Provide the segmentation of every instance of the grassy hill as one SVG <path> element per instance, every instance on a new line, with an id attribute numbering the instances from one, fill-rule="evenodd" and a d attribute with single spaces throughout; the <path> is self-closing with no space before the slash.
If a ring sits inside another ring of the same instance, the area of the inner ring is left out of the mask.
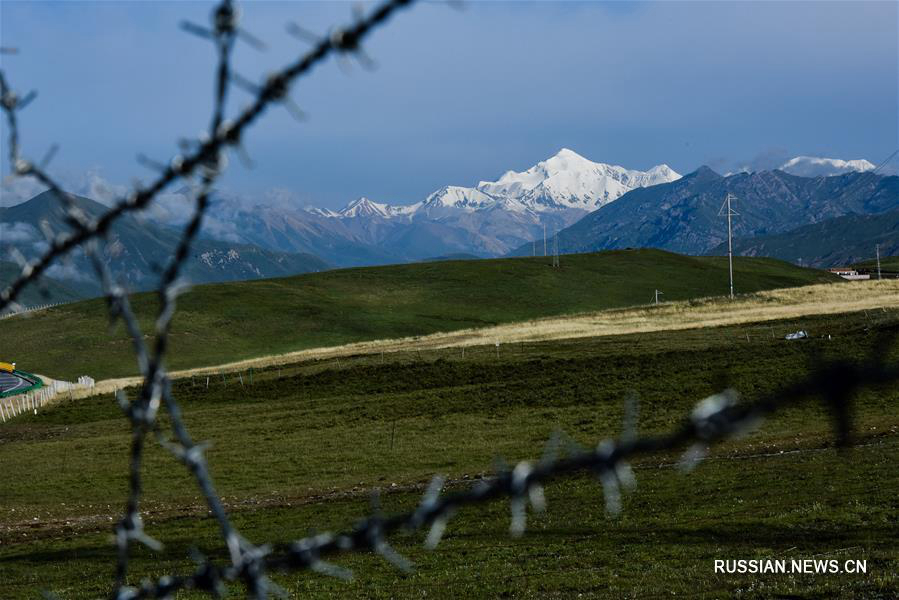
<path id="1" fill-rule="evenodd" d="M 239 530 L 254 543 L 273 542 L 276 555 L 292 540 L 316 532 L 344 530 L 370 511 L 369 491 L 380 487 L 386 514 L 414 507 L 430 477 L 439 472 L 459 491 L 490 470 L 493 457 L 538 460 L 551 433 L 560 429 L 587 448 L 620 433 L 626 395 L 639 394 L 639 431 L 643 435 L 665 432 L 680 423 L 700 399 L 730 384 L 750 403 L 804 377 L 814 358 L 858 360 L 875 350 L 879 332 L 899 329 L 899 311 L 890 310 L 750 325 L 513 345 L 496 354 L 492 345 L 470 348 L 463 357 L 456 348 L 310 362 L 256 373 L 253 383 L 214 379 L 209 387 L 186 379 L 173 385 L 194 439 L 210 441 L 207 457 L 218 489 Z M 530 513 L 527 536 L 510 538 L 508 502 L 462 509 L 449 521 L 444 542 L 433 552 L 422 547 L 423 534 L 400 532 L 389 541 L 417 567 L 407 576 L 374 555 L 338 556 L 330 560 L 357 573 L 352 583 L 310 573 L 273 575 L 291 598 L 594 598 L 727 597 L 756 598 L 895 598 L 899 592 L 899 525 L 895 517 L 899 470 L 895 469 L 899 426 L 897 387 L 880 385 L 862 391 L 854 404 L 857 448 L 838 453 L 825 405 L 816 398 L 764 420 L 758 428 L 719 447 L 689 475 L 675 468 L 679 455 L 652 456 L 635 461 L 636 489 L 624 496 L 619 518 L 605 515 L 601 484 L 589 473 L 547 486 L 547 513 Z M 0 493 L 0 598 L 36 598 L 42 589 L 68 600 L 108 596 L 116 554 L 110 532 L 126 501 L 129 430 L 116 402 L 109 395 L 70 402 L 0 425 L 0 463 L 5 467 Z M 165 543 L 161 552 L 134 545 L 129 583 L 168 573 L 193 573 L 196 550 L 221 565 L 229 563 L 214 520 L 209 518 L 187 469 L 150 436 L 145 453 L 142 508 L 147 534 Z M 867 559 L 867 575 L 715 575 L 712 558 Z M 811 332 L 811 339 L 791 343 L 782 336 L 799 328 Z M 899 346 L 877 352 L 886 362 L 899 360 Z"/>
<path id="2" fill-rule="evenodd" d="M 286 278 L 198 286 L 179 299 L 179 309 L 174 322 L 169 367 L 174 369 L 209 365 L 308 348 L 368 340 L 419 335 L 557 315 L 649 303 L 656 287 L 664 292 L 663 300 L 681 300 L 723 294 L 727 292 L 728 273 L 727 258 L 684 256 L 656 250 L 633 250 L 562 256 L 560 269 L 551 268 L 549 258 L 530 258 L 436 262 L 340 270 Z M 84 373 L 99 378 L 137 374 L 129 344 L 120 326 L 109 334 L 104 300 L 97 299 L 54 308 L 26 319 L 12 318 L 1 323 L 0 355 L 34 372 L 67 379 Z M 735 287 L 739 293 L 839 280 L 836 276 L 770 259 L 740 258 L 735 261 Z M 136 294 L 132 301 L 146 331 L 150 331 L 157 303 L 154 294 Z"/>
<path id="3" fill-rule="evenodd" d="M 881 274 L 885 277 L 895 277 L 899 276 L 899 256 L 881 256 L 880 261 Z M 862 272 L 868 272 L 872 274 L 872 277 L 876 277 L 877 269 L 877 263 L 876 259 L 872 258 L 860 262 L 854 263 L 852 266 Z"/>

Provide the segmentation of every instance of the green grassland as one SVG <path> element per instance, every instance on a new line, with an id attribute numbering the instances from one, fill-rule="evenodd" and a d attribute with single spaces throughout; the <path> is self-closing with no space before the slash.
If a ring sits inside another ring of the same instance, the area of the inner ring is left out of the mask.
<path id="1" fill-rule="evenodd" d="M 899 272 L 899 256 L 882 256 L 880 260 L 880 264 L 882 272 L 889 272 L 894 275 Z M 876 273 L 877 265 L 876 259 L 871 259 L 853 264 L 853 268 L 864 269 Z"/>
<path id="2" fill-rule="evenodd" d="M 301 349 L 377 339 L 419 335 L 566 314 L 649 303 L 656 288 L 662 289 L 666 301 L 725 294 L 729 280 L 726 257 L 691 257 L 655 250 L 633 250 L 562 256 L 560 268 L 553 269 L 549 258 L 530 258 L 437 262 L 370 268 L 347 269 L 287 278 L 199 286 L 181 297 L 170 340 L 171 350 L 168 367 L 174 369 L 212 365 Z M 110 336 L 104 300 L 98 299 L 58 307 L 23 318 L 6 319 L 0 326 L 0 355 L 34 372 L 68 380 L 84 373 L 97 379 L 137 374 L 128 339 L 119 325 Z M 735 259 L 735 281 L 739 293 L 840 280 L 834 275 L 769 259 L 741 258 Z M 151 331 L 157 303 L 155 294 L 143 293 L 131 297 L 145 331 Z"/>
<path id="3" fill-rule="evenodd" d="M 865 359 L 881 331 L 899 331 L 899 310 L 888 310 L 751 325 L 501 346 L 455 349 L 362 356 L 298 364 L 218 379 L 179 380 L 174 386 L 194 438 L 209 441 L 208 457 L 218 488 L 241 531 L 253 542 L 272 542 L 276 549 L 309 532 L 347 528 L 368 510 L 368 491 L 381 487 L 387 512 L 411 508 L 432 473 L 446 474 L 457 488 L 488 472 L 495 456 L 538 459 L 545 439 L 560 429 L 585 446 L 619 433 L 625 394 L 640 395 L 640 433 L 662 432 L 676 425 L 700 399 L 730 384 L 749 402 L 805 376 L 816 358 Z M 598 481 L 586 475 L 549 486 L 547 514 L 531 516 L 528 536 L 508 538 L 508 504 L 468 508 L 451 520 L 445 541 L 435 552 L 423 550 L 421 533 L 401 533 L 391 541 L 418 566 L 412 575 L 404 575 L 374 556 L 358 555 L 333 558 L 358 574 L 350 584 L 309 573 L 274 575 L 292 597 L 449 598 L 474 596 L 539 598 L 687 596 L 893 598 L 899 594 L 899 469 L 899 385 L 861 392 L 855 404 L 857 448 L 836 451 L 824 404 L 814 400 L 772 417 L 753 433 L 714 449 L 710 459 L 688 475 L 673 467 L 674 454 L 636 462 L 637 489 L 626 497 L 620 518 L 606 517 Z M 21 417 L 0 427 L 0 598 L 30 598 L 47 589 L 63 600 L 107 595 L 115 560 L 110 533 L 126 499 L 128 427 L 111 396 L 64 403 L 43 413 Z M 148 533 L 166 543 L 164 551 L 137 550 L 131 579 L 192 570 L 191 549 L 225 561 L 217 532 L 184 468 L 154 442 L 146 456 L 144 507 Z M 866 575 L 715 575 L 714 558 L 808 558 L 867 559 Z M 813 338 L 789 343 L 784 333 L 805 328 Z M 899 361 L 899 347 L 884 358 Z"/>

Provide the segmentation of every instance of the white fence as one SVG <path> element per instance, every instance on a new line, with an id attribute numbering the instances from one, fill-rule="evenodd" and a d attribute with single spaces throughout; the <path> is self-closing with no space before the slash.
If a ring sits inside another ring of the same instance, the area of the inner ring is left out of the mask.
<path id="1" fill-rule="evenodd" d="M 53 402 L 59 394 L 70 393 L 78 389 L 89 389 L 95 386 L 95 380 L 87 376 L 80 376 L 76 383 L 55 380 L 41 388 L 23 394 L 19 394 L 0 399 L 0 419 L 4 422 L 31 410 L 35 415 L 39 409 Z"/>
<path id="2" fill-rule="evenodd" d="M 11 310 L 0 312 L 0 319 L 3 319 L 22 314 L 24 314 L 47 309 L 57 306 L 63 303 L 51 303 L 53 304 L 48 304 L 26 307 L 20 307 L 14 310 Z"/>

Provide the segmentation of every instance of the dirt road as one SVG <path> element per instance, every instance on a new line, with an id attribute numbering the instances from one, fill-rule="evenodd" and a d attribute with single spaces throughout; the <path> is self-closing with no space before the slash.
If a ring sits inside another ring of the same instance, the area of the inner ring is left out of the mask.
<path id="1" fill-rule="evenodd" d="M 775 290 L 738 297 L 733 301 L 720 297 L 579 314 L 415 337 L 355 343 L 332 347 L 316 348 L 205 367 L 171 372 L 173 378 L 214 374 L 295 363 L 310 360 L 354 355 L 504 343 L 514 343 L 712 327 L 786 319 L 810 315 L 834 314 L 867 310 L 899 310 L 899 280 L 845 282 L 841 284 L 825 284 Z M 92 393 L 109 393 L 117 389 L 140 383 L 140 377 L 100 380 Z"/>

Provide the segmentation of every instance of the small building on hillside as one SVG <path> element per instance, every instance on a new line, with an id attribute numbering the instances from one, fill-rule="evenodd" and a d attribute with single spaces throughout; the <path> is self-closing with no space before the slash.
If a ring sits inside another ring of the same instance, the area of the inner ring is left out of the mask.
<path id="1" fill-rule="evenodd" d="M 840 276 L 848 280 L 866 280 L 870 279 L 870 274 L 860 274 L 858 270 L 847 267 L 836 267 L 828 269 L 828 271 Z"/>

